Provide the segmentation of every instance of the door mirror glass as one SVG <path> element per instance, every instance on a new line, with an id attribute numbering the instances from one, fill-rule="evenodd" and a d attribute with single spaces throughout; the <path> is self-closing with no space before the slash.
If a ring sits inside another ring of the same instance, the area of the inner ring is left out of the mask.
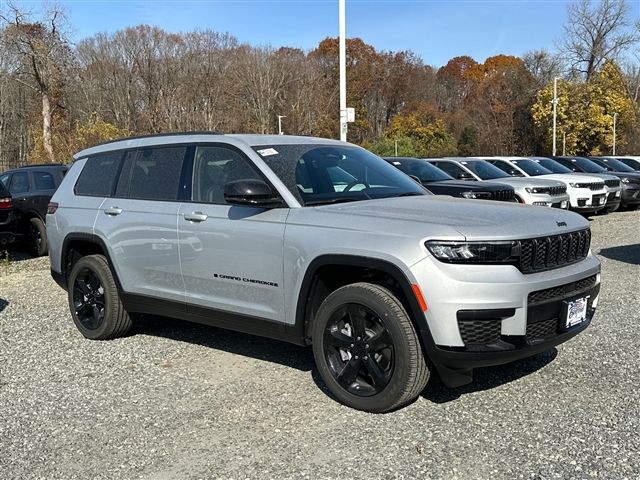
<path id="1" fill-rule="evenodd" d="M 473 176 L 467 172 L 465 171 L 460 171 L 462 172 L 458 173 L 457 178 L 461 180 L 472 180 L 473 178 Z"/>
<path id="2" fill-rule="evenodd" d="M 520 171 L 513 169 L 509 171 L 509 174 L 513 176 L 520 177 L 524 177 L 524 176 Z"/>
<path id="3" fill-rule="evenodd" d="M 274 208 L 282 206 L 282 200 L 276 195 L 268 184 L 262 180 L 256 179 L 242 179 L 231 181 L 226 183 L 224 189 L 224 198 L 227 203 L 233 205 L 239 205 L 269 208 Z"/>

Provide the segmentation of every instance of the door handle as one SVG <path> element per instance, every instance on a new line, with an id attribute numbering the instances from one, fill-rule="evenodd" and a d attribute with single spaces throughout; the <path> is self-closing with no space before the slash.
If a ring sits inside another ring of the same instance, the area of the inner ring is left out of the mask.
<path id="1" fill-rule="evenodd" d="M 208 215 L 201 212 L 194 212 L 190 213 L 185 213 L 184 216 L 185 220 L 193 222 L 200 222 L 205 221 L 208 217 Z"/>
<path id="2" fill-rule="evenodd" d="M 205 221 L 208 217 L 208 215 L 201 212 L 194 212 L 190 213 L 185 213 L 184 216 L 185 220 L 193 222 L 200 222 Z"/>
<path id="3" fill-rule="evenodd" d="M 111 216 L 116 216 L 122 213 L 123 210 L 121 208 L 117 207 L 109 207 L 111 208 L 106 208 L 104 211 L 105 214 Z"/>

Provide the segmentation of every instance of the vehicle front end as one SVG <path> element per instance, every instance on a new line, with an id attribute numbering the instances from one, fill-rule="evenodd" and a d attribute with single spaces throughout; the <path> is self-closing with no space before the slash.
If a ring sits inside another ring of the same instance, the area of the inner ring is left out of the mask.
<path id="1" fill-rule="evenodd" d="M 570 207 L 570 198 L 567 192 L 567 188 L 562 182 L 538 179 L 534 178 L 514 178 L 500 179 L 500 181 L 509 182 L 514 188 L 517 197 L 520 202 L 528 205 L 566 209 Z"/>
<path id="2" fill-rule="evenodd" d="M 458 241 L 431 239 L 424 242 L 428 256 L 410 268 L 428 305 L 425 316 L 433 342 L 429 355 L 439 371 L 445 383 L 451 386 L 461 385 L 471 381 L 473 368 L 501 364 L 524 358 L 562 343 L 585 329 L 591 321 L 597 306 L 600 287 L 600 264 L 590 251 L 591 234 L 586 220 L 573 214 L 563 214 L 556 219 L 550 214 L 553 226 L 545 235 L 533 234 L 511 240 L 487 240 L 484 234 L 477 241 L 471 234 Z"/>
<path id="3" fill-rule="evenodd" d="M 640 204 L 640 174 L 637 176 L 625 175 L 621 173 L 620 176 L 620 180 L 622 189 L 620 205 L 624 207 L 634 207 Z"/>

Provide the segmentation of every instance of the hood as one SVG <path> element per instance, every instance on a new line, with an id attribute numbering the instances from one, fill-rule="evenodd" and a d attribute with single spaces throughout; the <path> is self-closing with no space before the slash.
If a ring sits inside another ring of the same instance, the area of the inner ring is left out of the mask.
<path id="1" fill-rule="evenodd" d="M 575 213 L 559 209 L 485 200 L 472 200 L 434 196 L 419 196 L 370 200 L 297 209 L 294 222 L 302 224 L 371 231 L 372 234 L 412 236 L 421 239 L 509 240 L 551 235 L 586 228 L 590 225 L 586 219 Z"/>
<path id="2" fill-rule="evenodd" d="M 564 174 L 552 174 L 540 175 L 533 178 L 540 178 L 560 181 L 566 184 L 570 183 L 600 183 L 604 180 L 601 178 L 590 174 L 574 173 L 568 173 Z"/>
<path id="3" fill-rule="evenodd" d="M 478 181 L 448 180 L 444 180 L 442 181 L 426 182 L 422 184 L 428 189 L 441 186 L 454 189 L 457 191 L 499 191 L 508 189 L 512 189 L 508 185 L 504 184 L 490 182 Z"/>
<path id="4" fill-rule="evenodd" d="M 515 188 L 533 187 L 537 186 L 542 187 L 550 187 L 565 186 L 565 182 L 561 182 L 556 180 L 546 179 L 538 177 L 503 177 L 505 178 L 494 179 L 488 180 L 489 182 L 500 183 L 513 186 Z"/>

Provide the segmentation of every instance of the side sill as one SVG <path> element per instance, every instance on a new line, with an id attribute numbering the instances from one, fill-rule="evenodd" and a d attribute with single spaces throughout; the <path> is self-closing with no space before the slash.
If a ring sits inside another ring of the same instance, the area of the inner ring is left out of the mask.
<path id="1" fill-rule="evenodd" d="M 295 327 L 265 319 L 226 311 L 191 305 L 184 303 L 143 295 L 121 292 L 120 295 L 122 303 L 127 311 L 173 318 L 201 324 L 269 338 L 303 346 L 306 345 L 303 337 L 297 334 Z"/>

